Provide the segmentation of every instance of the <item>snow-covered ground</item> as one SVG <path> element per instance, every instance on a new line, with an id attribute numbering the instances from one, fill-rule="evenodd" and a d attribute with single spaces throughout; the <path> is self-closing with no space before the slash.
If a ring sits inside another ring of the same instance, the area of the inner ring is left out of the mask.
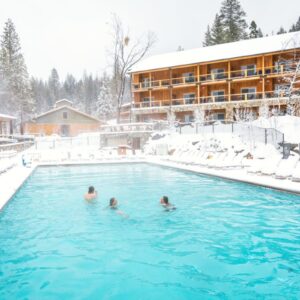
<path id="1" fill-rule="evenodd" d="M 158 156 L 161 160 L 184 165 L 195 166 L 208 169 L 207 171 L 212 169 L 221 171 L 228 170 L 242 170 L 241 174 L 254 174 L 258 176 L 265 176 L 272 177 L 276 179 L 287 179 L 296 182 L 300 182 L 300 167 L 299 154 L 300 132 L 300 117 L 281 116 L 267 119 L 261 118 L 251 123 L 251 125 L 266 128 L 273 128 L 278 130 L 285 135 L 285 142 L 287 142 L 295 144 L 287 159 L 283 159 L 282 147 L 275 143 L 267 143 L 261 142 L 261 138 L 254 137 L 247 139 L 242 138 L 239 133 L 223 132 L 203 132 L 200 134 L 181 134 L 173 132 L 162 132 L 153 134 L 145 147 L 145 155 Z"/>
<path id="2" fill-rule="evenodd" d="M 142 152 L 137 150 L 134 154 L 131 149 L 126 149 L 126 153 L 121 155 L 116 148 L 105 148 L 99 149 L 99 141 L 97 135 L 93 134 L 81 137 L 75 142 L 62 142 L 55 136 L 42 138 L 44 147 L 38 147 L 34 146 L 12 157 L 0 158 L 0 184 L 1 188 L 0 203 L 0 209 L 12 196 L 36 167 L 40 165 L 55 165 L 109 163 L 125 163 L 148 162 L 210 175 L 262 185 L 279 189 L 300 193 L 300 163 L 299 158 L 300 118 L 292 117 L 273 117 L 269 119 L 259 119 L 253 122 L 256 126 L 262 126 L 266 128 L 275 128 L 285 134 L 285 141 L 297 144 L 287 159 L 283 159 L 282 148 L 275 144 L 265 144 L 259 139 L 255 140 L 240 138 L 239 133 L 225 132 L 218 132 L 214 133 L 209 131 L 198 134 L 193 133 L 187 134 L 180 134 L 173 131 L 155 132 L 151 137 Z M 26 165 L 22 165 L 24 160 Z"/>
<path id="3" fill-rule="evenodd" d="M 253 120 L 253 125 L 264 128 L 272 128 L 276 129 L 281 132 L 284 133 L 286 142 L 299 144 L 300 142 L 300 117 L 290 116 L 282 116 L 274 117 L 275 116 L 268 118 L 260 118 L 254 121 Z"/>

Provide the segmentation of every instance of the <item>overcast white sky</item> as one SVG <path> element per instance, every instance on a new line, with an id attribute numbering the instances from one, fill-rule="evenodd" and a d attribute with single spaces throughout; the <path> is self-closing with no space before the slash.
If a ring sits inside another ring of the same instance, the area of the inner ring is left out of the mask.
<path id="1" fill-rule="evenodd" d="M 150 30 L 155 32 L 158 40 L 151 53 L 152 54 L 174 51 L 181 45 L 186 49 L 201 47 L 207 25 L 212 23 L 214 16 L 219 10 L 222 0 L 112 0 L 106 1 L 98 0 L 0 0 L 0 32 L 2 33 L 5 21 L 9 18 L 13 20 L 21 40 L 22 48 L 30 75 L 47 78 L 52 68 L 56 67 L 62 79 L 69 72 L 80 78 L 84 70 L 100 75 L 109 65 L 107 57 L 107 50 L 110 44 L 109 25 L 112 13 L 116 13 L 129 28 L 132 36 L 139 36 Z M 240 0 L 242 5 L 247 14 L 247 21 L 255 20 L 265 33 L 276 32 L 281 25 L 288 29 L 300 16 L 300 5 L 299 0 Z"/>

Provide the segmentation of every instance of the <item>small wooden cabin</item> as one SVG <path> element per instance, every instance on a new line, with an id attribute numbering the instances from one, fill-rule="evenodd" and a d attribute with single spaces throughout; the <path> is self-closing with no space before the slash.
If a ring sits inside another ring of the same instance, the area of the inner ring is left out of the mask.
<path id="1" fill-rule="evenodd" d="M 53 109 L 42 114 L 34 118 L 29 122 L 25 123 L 25 133 L 29 134 L 42 135 L 48 135 L 57 134 L 61 136 L 75 136 L 81 133 L 89 132 L 98 131 L 101 123 L 98 119 L 92 116 L 82 112 L 74 108 L 72 102 L 66 99 L 63 99 L 56 102 Z"/>

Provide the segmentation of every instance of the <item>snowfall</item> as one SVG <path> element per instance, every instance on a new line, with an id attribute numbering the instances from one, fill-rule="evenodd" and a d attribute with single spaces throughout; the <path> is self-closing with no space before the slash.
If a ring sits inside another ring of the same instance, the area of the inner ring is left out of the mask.
<path id="1" fill-rule="evenodd" d="M 0 151 L 0 210 L 38 165 L 55 165 L 107 163 L 124 163 L 147 162 L 194 172 L 251 183 L 288 191 L 300 194 L 300 163 L 299 159 L 300 129 L 300 117 L 278 116 L 269 118 L 260 118 L 250 123 L 245 124 L 253 134 L 246 137 L 240 131 L 234 132 L 228 131 L 208 130 L 195 132 L 195 128 L 190 131 L 191 126 L 178 132 L 178 128 L 153 133 L 145 145 L 143 151 L 134 151 L 127 149 L 126 155 L 119 155 L 116 147 L 99 148 L 99 133 L 83 134 L 71 140 L 57 136 L 43 137 L 37 138 L 34 146 L 22 152 L 6 151 Z M 255 135 L 257 128 L 273 128 L 284 134 L 284 142 L 292 145 L 289 157 L 283 158 L 283 149 L 278 141 L 266 144 L 262 138 Z"/>

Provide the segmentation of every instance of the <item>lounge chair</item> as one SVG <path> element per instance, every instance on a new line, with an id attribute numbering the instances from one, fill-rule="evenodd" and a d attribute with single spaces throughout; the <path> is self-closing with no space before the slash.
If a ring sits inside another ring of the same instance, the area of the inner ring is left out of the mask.
<path id="1" fill-rule="evenodd" d="M 279 163 L 275 173 L 275 178 L 278 179 L 286 179 L 290 177 L 292 177 L 292 175 L 297 164 L 299 159 L 298 155 L 290 155 L 288 159 L 282 159 Z"/>

